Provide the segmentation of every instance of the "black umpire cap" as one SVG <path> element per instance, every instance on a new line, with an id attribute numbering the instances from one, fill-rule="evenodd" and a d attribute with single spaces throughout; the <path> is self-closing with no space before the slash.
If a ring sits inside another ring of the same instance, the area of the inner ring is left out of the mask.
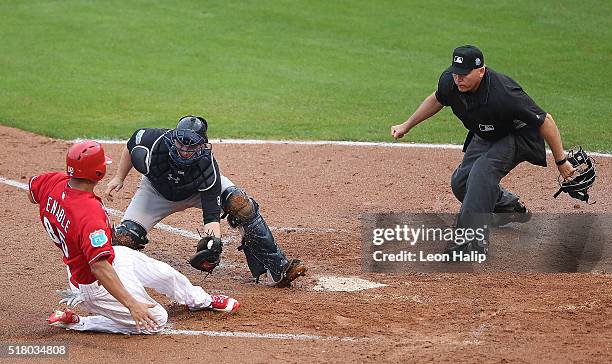
<path id="1" fill-rule="evenodd" d="M 480 68 L 484 66 L 484 57 L 481 51 L 477 47 L 470 45 L 465 45 L 454 49 L 452 59 L 452 63 L 450 69 L 451 73 L 455 74 L 464 75 L 468 74 L 474 69 Z"/>

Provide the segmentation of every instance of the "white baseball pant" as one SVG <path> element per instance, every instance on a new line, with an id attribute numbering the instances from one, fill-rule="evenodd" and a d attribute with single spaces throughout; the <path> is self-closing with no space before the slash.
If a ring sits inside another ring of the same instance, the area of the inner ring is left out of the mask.
<path id="1" fill-rule="evenodd" d="M 170 298 L 178 303 L 195 309 L 209 307 L 212 301 L 211 296 L 198 286 L 193 286 L 188 278 L 167 264 L 149 257 L 142 253 L 123 246 L 114 246 L 115 258 L 112 265 L 126 289 L 138 302 L 155 304 L 155 307 L 148 309 L 158 324 L 158 329 L 153 331 L 141 330 L 142 334 L 152 334 L 162 330 L 167 321 L 168 316 L 166 311 L 161 305 L 151 298 L 145 290 L 145 287 L 154 289 Z M 119 302 L 102 286 L 96 283 L 85 285 L 80 285 L 77 289 L 84 299 L 80 306 L 96 316 L 82 316 L 79 323 L 69 326 L 71 330 L 129 334 L 137 334 L 135 323 L 128 309 Z"/>

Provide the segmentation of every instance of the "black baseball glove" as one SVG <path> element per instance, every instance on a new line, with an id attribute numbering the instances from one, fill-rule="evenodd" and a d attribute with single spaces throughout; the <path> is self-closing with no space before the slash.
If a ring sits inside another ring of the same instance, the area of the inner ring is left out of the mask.
<path id="1" fill-rule="evenodd" d="M 211 236 L 204 236 L 198 243 L 196 254 L 191 257 L 190 262 L 191 266 L 196 269 L 211 273 L 220 262 L 220 258 L 222 251 L 222 243 L 219 237 Z"/>

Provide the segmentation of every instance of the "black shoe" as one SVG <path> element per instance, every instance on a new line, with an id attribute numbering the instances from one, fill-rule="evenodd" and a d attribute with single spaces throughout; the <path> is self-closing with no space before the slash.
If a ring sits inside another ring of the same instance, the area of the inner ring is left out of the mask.
<path id="1" fill-rule="evenodd" d="M 473 240 L 470 244 L 470 251 L 474 251 L 480 254 L 484 254 L 487 255 L 489 250 L 489 244 L 488 240 L 484 239 L 482 240 Z"/>
<path id="2" fill-rule="evenodd" d="M 493 211 L 492 216 L 492 226 L 497 227 L 503 226 L 513 222 L 524 223 L 530 220 L 532 216 L 531 211 L 518 199 L 514 206 L 509 208 L 497 208 Z"/>

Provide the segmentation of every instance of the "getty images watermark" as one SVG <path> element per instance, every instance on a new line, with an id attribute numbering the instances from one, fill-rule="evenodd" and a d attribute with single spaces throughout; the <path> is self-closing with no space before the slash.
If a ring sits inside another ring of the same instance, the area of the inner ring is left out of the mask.
<path id="1" fill-rule="evenodd" d="M 372 233 L 372 245 L 380 247 L 385 244 L 394 243 L 403 244 L 411 248 L 401 250 L 397 252 L 386 252 L 382 249 L 372 251 L 372 259 L 376 262 L 472 262 L 483 263 L 487 258 L 486 254 L 479 253 L 474 251 L 464 252 L 460 249 L 441 252 L 429 252 L 423 249 L 418 249 L 418 245 L 422 246 L 428 243 L 434 243 L 446 250 L 453 245 L 461 246 L 475 240 L 486 240 L 487 224 L 480 228 L 428 227 L 424 225 L 416 227 L 405 224 L 396 226 L 392 228 L 373 228 Z"/>
<path id="2" fill-rule="evenodd" d="M 409 213 L 367 213 L 362 216 L 362 268 L 364 272 L 395 273 L 400 272 L 612 272 L 612 246 L 609 242 L 612 235 L 612 214 L 578 213 L 556 214 L 533 214 L 531 220 L 525 223 L 510 223 L 501 227 L 490 225 L 490 216 L 476 215 L 468 217 L 472 223 L 469 227 L 456 227 L 457 214 Z M 479 249 L 462 249 L 467 243 L 487 241 L 488 252 L 484 255 Z M 488 222 L 480 225 L 474 222 Z"/>

